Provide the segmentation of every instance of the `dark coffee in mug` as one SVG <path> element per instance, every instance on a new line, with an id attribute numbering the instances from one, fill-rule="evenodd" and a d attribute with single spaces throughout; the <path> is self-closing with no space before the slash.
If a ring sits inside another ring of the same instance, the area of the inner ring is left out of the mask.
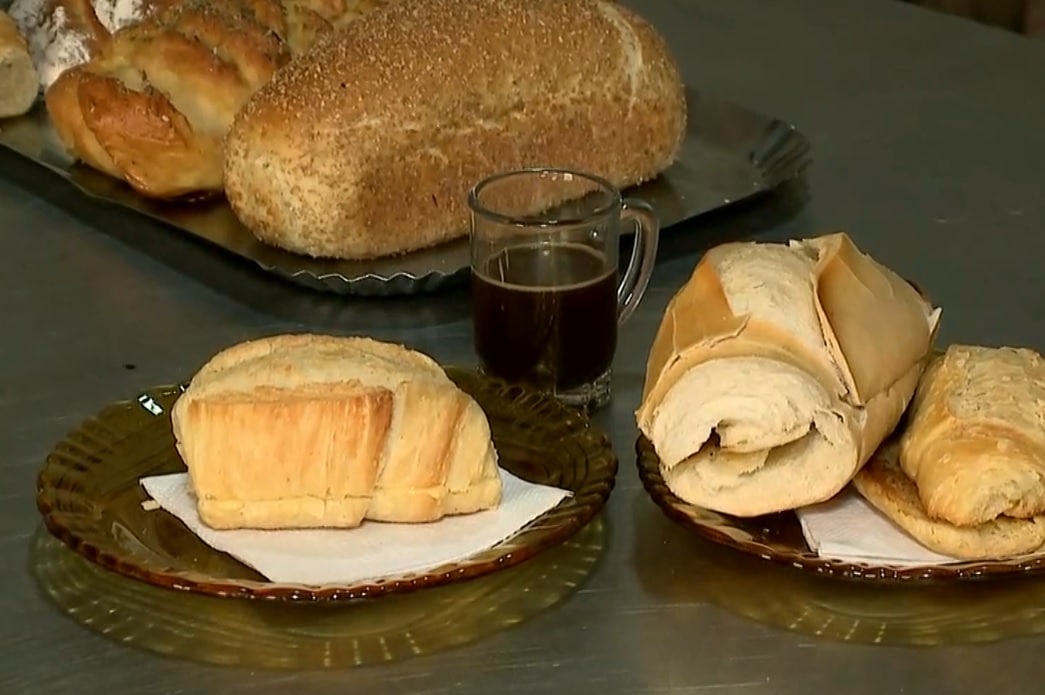
<path id="1" fill-rule="evenodd" d="M 609 182 L 593 174 L 556 168 L 536 168 L 502 172 L 480 181 L 469 191 L 470 227 L 469 241 L 474 346 L 484 373 L 550 394 L 567 406 L 591 412 L 608 404 L 612 397 L 612 365 L 619 327 L 629 319 L 648 286 L 657 252 L 660 225 L 650 204 L 625 197 Z M 619 241 L 622 228 L 633 227 L 635 243 L 625 266 L 620 266 Z"/>
<path id="2" fill-rule="evenodd" d="M 531 384 L 539 389 L 561 391 L 591 383 L 610 368 L 616 348 L 618 317 L 616 269 L 599 250 L 581 244 L 567 243 L 536 243 L 509 247 L 489 258 L 483 266 L 473 270 L 471 290 L 475 347 L 482 367 L 489 374 L 511 381 Z"/>

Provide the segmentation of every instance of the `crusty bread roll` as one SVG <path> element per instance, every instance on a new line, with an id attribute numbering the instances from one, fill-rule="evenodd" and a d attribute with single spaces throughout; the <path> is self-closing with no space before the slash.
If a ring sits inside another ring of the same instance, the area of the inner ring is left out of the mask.
<path id="1" fill-rule="evenodd" d="M 46 92 L 46 106 L 57 134 L 68 151 L 89 166 L 125 181 L 141 195 L 154 198 L 175 198 L 188 195 L 217 194 L 222 190 L 223 140 L 236 114 L 253 92 L 280 68 L 338 22 L 348 21 L 382 4 L 387 0 L 181 0 L 115 33 L 92 60 L 63 72 Z"/>
<path id="2" fill-rule="evenodd" d="M 962 526 L 974 526 L 1003 516 L 1024 518 L 1045 514 L 1045 361 L 1035 350 L 1023 349 L 952 345 L 927 371 L 917 391 L 908 415 L 909 421 L 901 439 L 900 465 L 915 483 L 928 516 Z"/>
<path id="3" fill-rule="evenodd" d="M 669 304 L 649 355 L 642 403 L 636 414 L 638 427 L 658 451 L 665 482 L 676 496 L 692 504 L 737 516 L 755 516 L 825 501 L 843 488 L 896 425 L 914 391 L 931 349 L 939 313 L 900 277 L 860 252 L 844 233 L 784 244 L 730 243 L 707 252 L 691 278 Z"/>
<path id="4" fill-rule="evenodd" d="M 522 167 L 553 166 L 593 171 L 622 187 L 653 178 L 672 163 L 685 135 L 685 90 L 665 42 L 649 24 L 618 4 L 603 0 L 408 0 L 344 28 L 287 67 L 256 94 L 238 116 L 226 143 L 226 194 L 236 215 L 264 242 L 309 256 L 363 259 L 408 252 L 466 235 L 468 224 L 466 198 L 469 187 L 493 173 Z"/>
<path id="5" fill-rule="evenodd" d="M 0 119 L 24 114 L 29 111 L 35 101 L 38 91 L 38 76 L 34 68 L 27 46 L 16 25 L 6 13 L 0 10 Z"/>
<path id="6" fill-rule="evenodd" d="M 178 450 L 188 469 L 202 521 L 214 529 L 245 528 L 273 529 L 358 526 L 365 519 L 394 522 L 431 522 L 448 515 L 471 513 L 498 505 L 502 486 L 486 415 L 472 398 L 460 390 L 431 358 L 401 346 L 366 339 L 305 335 L 282 335 L 239 344 L 216 355 L 197 373 L 172 410 L 172 422 Z"/>
<path id="7" fill-rule="evenodd" d="M 912 537 L 930 550 L 962 560 L 988 560 L 1034 553 L 1045 545 L 1045 516 L 1023 519 L 1001 516 L 974 526 L 957 526 L 946 521 L 930 517 L 921 501 L 918 488 L 899 466 L 899 447 L 895 441 L 880 448 L 854 478 L 854 487 L 868 502 Z"/>

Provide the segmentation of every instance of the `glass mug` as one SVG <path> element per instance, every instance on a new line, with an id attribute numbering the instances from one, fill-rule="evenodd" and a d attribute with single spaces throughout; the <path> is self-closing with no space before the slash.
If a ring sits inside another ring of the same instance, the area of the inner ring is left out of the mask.
<path id="1" fill-rule="evenodd" d="M 475 348 L 482 372 L 515 383 L 521 383 L 555 395 L 563 403 L 589 411 L 603 406 L 611 399 L 611 368 L 617 344 L 618 328 L 626 322 L 641 301 L 652 275 L 659 239 L 659 224 L 653 209 L 645 202 L 624 198 L 611 183 L 591 174 L 559 169 L 525 169 L 498 174 L 477 184 L 469 193 L 472 315 Z M 626 221 L 635 225 L 633 251 L 623 274 L 619 275 L 619 236 Z"/>

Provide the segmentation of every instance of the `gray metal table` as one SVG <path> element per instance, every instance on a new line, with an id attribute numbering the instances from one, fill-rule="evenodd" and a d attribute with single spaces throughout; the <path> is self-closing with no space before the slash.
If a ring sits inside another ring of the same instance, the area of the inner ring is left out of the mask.
<path id="1" fill-rule="evenodd" d="M 333 672 L 287 672 L 225 668 L 153 655 L 109 640 L 71 621 L 43 598 L 28 567 L 28 547 L 39 526 L 32 495 L 36 470 L 55 439 L 104 404 L 187 375 L 221 346 L 256 335 L 290 329 L 340 330 L 406 341 L 450 362 L 471 362 L 470 339 L 459 296 L 447 296 L 445 306 L 355 305 L 345 314 L 332 307 L 277 311 L 261 286 L 244 281 L 235 300 L 148 258 L 70 217 L 39 196 L 0 180 L 0 234 L 5 254 L 0 279 L 0 530 L 0 617 L 0 693 L 272 693 L 299 692 L 478 693 L 773 693 L 1032 692 L 1045 672 L 1039 659 L 1045 638 L 929 649 L 856 646 L 741 618 L 708 588 L 715 561 L 727 559 L 663 518 L 642 492 L 633 466 L 634 410 L 650 341 L 666 302 L 697 261 L 698 250 L 669 246 L 646 301 L 626 332 L 616 361 L 616 401 L 598 420 L 611 434 L 622 462 L 619 483 L 605 514 L 602 559 L 579 589 L 549 610 L 462 647 L 383 665 Z M 813 141 L 816 161 L 809 177 L 812 201 L 796 216 L 749 212 L 685 231 L 689 234 L 747 234 L 774 240 L 846 227 L 868 251 L 923 284 L 945 308 L 942 339 L 1045 346 L 1045 297 L 1039 285 L 1045 235 L 1045 45 L 886 0 L 731 0 L 646 0 L 640 6 L 668 34 L 690 83 L 796 123 Z M 755 561 L 735 571 L 767 575 L 752 593 L 772 598 L 780 577 Z"/>

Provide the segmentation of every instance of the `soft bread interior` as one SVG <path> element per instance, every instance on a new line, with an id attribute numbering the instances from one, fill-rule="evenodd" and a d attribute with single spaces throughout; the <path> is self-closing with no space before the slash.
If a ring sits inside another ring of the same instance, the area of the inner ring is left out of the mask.
<path id="1" fill-rule="evenodd" d="M 795 367 L 770 359 L 752 357 L 711 360 L 689 370 L 666 395 L 652 431 L 653 440 L 664 442 L 660 452 L 665 480 L 677 495 L 696 505 L 729 509 L 732 514 L 747 516 L 761 514 L 767 507 L 785 509 L 803 505 L 805 499 L 834 495 L 837 480 L 848 478 L 850 462 L 857 456 L 855 439 L 838 404 L 820 384 Z"/>
<path id="2" fill-rule="evenodd" d="M 899 277 L 858 251 L 844 233 L 789 244 L 727 244 L 711 250 L 670 304 L 651 349 L 643 402 L 636 414 L 639 428 L 654 443 L 669 487 L 683 500 L 730 514 L 752 516 L 820 502 L 840 491 L 897 423 L 914 390 L 932 341 L 939 314 Z M 894 318 L 901 335 L 890 341 L 888 327 Z"/>

